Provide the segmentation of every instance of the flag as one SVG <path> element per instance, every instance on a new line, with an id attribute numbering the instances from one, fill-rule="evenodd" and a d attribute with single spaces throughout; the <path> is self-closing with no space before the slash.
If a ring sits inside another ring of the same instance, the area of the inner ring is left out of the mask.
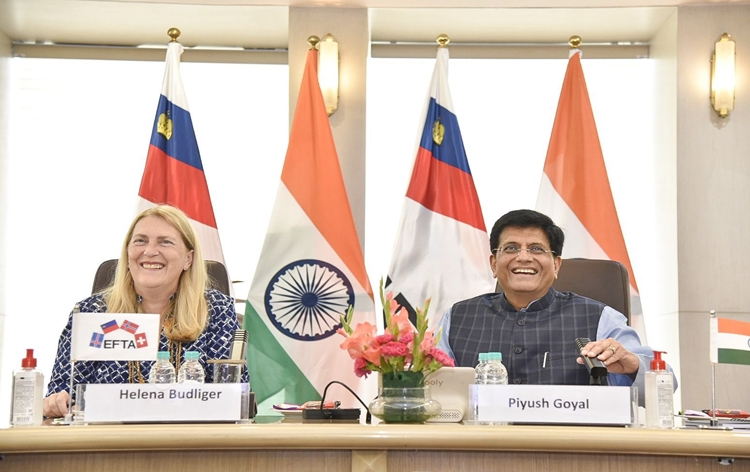
<path id="1" fill-rule="evenodd" d="M 710 320 L 710 359 L 712 363 L 722 363 L 750 365 L 750 323 L 729 319 L 712 317 Z"/>
<path id="2" fill-rule="evenodd" d="M 180 74 L 180 58 L 183 48 L 178 42 L 173 41 L 168 44 L 166 59 L 166 67 L 162 89 L 157 108 L 145 167 L 139 191 L 138 212 L 159 204 L 169 204 L 182 210 L 190 220 L 198 235 L 204 259 L 218 261 L 225 265 L 224 258 L 206 179 Z"/>
<path id="3" fill-rule="evenodd" d="M 139 326 L 139 325 L 136 324 L 128 320 L 125 320 L 120 327 L 123 330 L 128 332 L 132 334 L 135 334 Z"/>
<path id="4" fill-rule="evenodd" d="M 581 258 L 614 260 L 623 264 L 629 273 L 631 300 L 631 323 L 645 345 L 646 335 L 637 283 L 628 254 L 610 187 L 606 169 L 581 63 L 581 51 L 572 51 L 565 76 L 554 122 L 540 186 L 536 208 L 553 219 L 565 231 L 566 239 L 564 254 L 565 258 Z"/>
<path id="5" fill-rule="evenodd" d="M 102 330 L 105 334 L 115 330 L 118 329 L 118 325 L 115 319 L 110 321 L 101 325 Z"/>
<path id="6" fill-rule="evenodd" d="M 139 333 L 135 335 L 135 341 L 138 348 L 143 348 L 148 347 L 147 337 L 146 333 Z"/>
<path id="7" fill-rule="evenodd" d="M 454 302 L 495 290 L 488 260 L 490 252 L 489 241 L 478 197 L 464 147 L 448 84 L 448 48 L 440 46 L 420 124 L 422 131 L 411 178 L 406 194 L 388 275 L 387 290 L 392 291 L 397 302 L 409 311 L 411 320 L 415 323 L 415 308 L 422 306 L 427 298 L 431 298 L 429 322 L 432 326 Z"/>
<path id="8" fill-rule="evenodd" d="M 97 348 L 101 348 L 104 338 L 104 334 L 100 333 L 92 333 L 91 341 L 90 342 L 89 346 L 92 347 Z"/>
<path id="9" fill-rule="evenodd" d="M 74 313 L 73 318 L 71 340 L 71 359 L 76 361 L 91 360 L 147 361 L 156 359 L 158 341 L 149 347 L 146 341 L 148 335 L 157 341 L 160 333 L 159 316 L 152 314 L 118 314 L 117 318 L 102 325 L 102 313 Z M 138 332 L 124 331 L 116 328 L 125 324 L 117 323 L 125 317 L 136 320 L 139 324 L 132 324 L 138 328 Z"/>
<path id="10" fill-rule="evenodd" d="M 374 324 L 374 302 L 328 119 L 317 78 L 317 50 L 309 50 L 280 183 L 259 262 L 248 295 L 243 325 L 250 335 L 247 352 L 248 368 L 253 389 L 262 409 L 273 403 L 300 403 L 320 399 L 326 385 L 333 380 L 341 381 L 366 399 L 372 387 L 354 375 L 354 362 L 340 346 L 344 339 L 335 332 L 341 327 L 340 318 L 350 305 L 354 306 L 353 324 L 367 321 Z"/>

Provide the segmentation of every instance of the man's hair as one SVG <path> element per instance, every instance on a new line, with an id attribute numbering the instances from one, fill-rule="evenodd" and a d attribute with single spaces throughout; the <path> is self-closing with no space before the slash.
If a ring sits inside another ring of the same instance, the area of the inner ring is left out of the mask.
<path id="1" fill-rule="evenodd" d="M 541 213 L 531 210 L 524 209 L 511 211 L 502 216 L 495 222 L 490 235 L 490 246 L 493 253 L 499 248 L 500 236 L 503 230 L 508 227 L 529 228 L 540 228 L 546 235 L 550 245 L 550 249 L 554 252 L 556 256 L 562 256 L 562 252 L 564 243 L 564 234 L 561 228 L 556 225 L 549 217 Z"/>

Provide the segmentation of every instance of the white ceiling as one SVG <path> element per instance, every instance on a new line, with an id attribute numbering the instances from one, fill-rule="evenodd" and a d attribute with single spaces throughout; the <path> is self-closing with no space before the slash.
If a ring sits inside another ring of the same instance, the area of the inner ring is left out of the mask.
<path id="1" fill-rule="evenodd" d="M 185 46 L 264 48 L 287 48 L 288 7 L 344 7 L 371 8 L 371 33 L 373 41 L 433 42 L 437 33 L 446 32 L 454 42 L 564 43 L 571 34 L 579 34 L 585 42 L 648 41 L 675 10 L 673 6 L 696 2 L 692 0 L 463 0 L 322 0 L 318 1 L 270 0 L 23 0 L 0 0 L 0 31 L 13 40 L 20 42 L 135 46 L 145 44 L 164 44 L 168 39 L 165 31 L 174 25 L 182 30 L 180 41 Z"/>

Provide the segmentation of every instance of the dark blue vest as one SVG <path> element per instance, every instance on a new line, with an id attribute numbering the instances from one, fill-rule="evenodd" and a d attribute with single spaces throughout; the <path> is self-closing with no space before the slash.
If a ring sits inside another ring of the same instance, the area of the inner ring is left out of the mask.
<path id="1" fill-rule="evenodd" d="M 576 337 L 587 337 L 594 341 L 604 304 L 569 292 L 557 292 L 552 287 L 544 297 L 532 303 L 525 311 L 517 312 L 502 293 L 492 293 L 459 302 L 452 306 L 449 342 L 456 358 L 456 365 L 474 367 L 478 361 L 478 354 L 484 352 L 502 352 L 504 364 L 508 371 L 508 382 L 518 384 L 573 384 L 588 385 L 589 377 L 586 367 L 577 363 L 578 351 L 575 345 Z"/>

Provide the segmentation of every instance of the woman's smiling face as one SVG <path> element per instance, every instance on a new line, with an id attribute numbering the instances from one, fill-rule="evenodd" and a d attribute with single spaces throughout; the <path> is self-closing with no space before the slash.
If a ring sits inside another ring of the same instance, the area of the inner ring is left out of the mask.
<path id="1" fill-rule="evenodd" d="M 146 298 L 151 296 L 168 297 L 176 292 L 182 272 L 188 269 L 192 263 L 193 257 L 193 251 L 188 249 L 183 240 L 179 231 L 162 218 L 157 216 L 147 216 L 140 220 L 134 228 L 133 233 L 128 245 L 128 266 L 133 279 L 136 293 Z"/>

